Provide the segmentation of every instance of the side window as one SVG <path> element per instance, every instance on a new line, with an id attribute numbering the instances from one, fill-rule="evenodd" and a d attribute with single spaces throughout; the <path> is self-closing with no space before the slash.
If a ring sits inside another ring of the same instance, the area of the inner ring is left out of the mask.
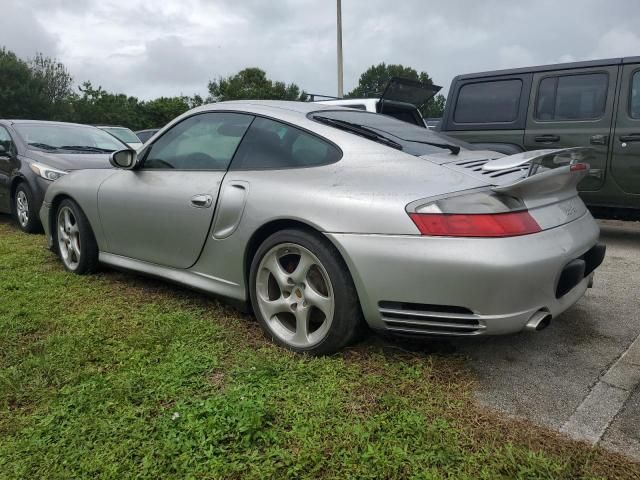
<path id="1" fill-rule="evenodd" d="M 232 169 L 237 170 L 271 169 L 315 166 L 333 163 L 339 160 L 341 156 L 341 152 L 331 144 L 313 135 L 295 127 L 269 119 L 257 117 L 248 130 L 233 160 Z"/>
<path id="2" fill-rule="evenodd" d="M 8 132 L 4 127 L 0 127 L 0 146 L 4 148 L 4 152 L 0 150 L 0 154 L 10 154 L 13 150 L 13 143 L 11 138 Z"/>
<path id="3" fill-rule="evenodd" d="M 640 119 L 640 71 L 636 71 L 633 76 L 631 81 L 630 102 L 630 108 L 629 112 L 631 117 L 635 119 Z"/>
<path id="4" fill-rule="evenodd" d="M 459 92 L 454 113 L 454 123 L 506 123 L 515 121 L 518 115 L 522 86 L 522 82 L 519 78 L 510 80 L 500 80 L 487 82 L 471 83 L 462 86 Z"/>
<path id="5" fill-rule="evenodd" d="M 544 78 L 540 83 L 535 109 L 536 120 L 558 121 L 573 120 L 590 120 L 599 118 L 603 115 L 605 110 L 608 82 L 608 74 L 604 73 L 569 75 Z"/>
<path id="6" fill-rule="evenodd" d="M 143 163 L 143 169 L 214 170 L 226 170 L 242 138 L 254 117 L 245 114 L 211 112 L 195 115 L 184 120 L 170 129 L 152 145 Z"/>

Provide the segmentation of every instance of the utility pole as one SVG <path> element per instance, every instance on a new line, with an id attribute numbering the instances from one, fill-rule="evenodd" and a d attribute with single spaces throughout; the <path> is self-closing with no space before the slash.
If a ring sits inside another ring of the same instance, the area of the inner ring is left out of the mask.
<path id="1" fill-rule="evenodd" d="M 341 0 L 337 0 L 337 64 L 338 86 L 338 97 L 342 98 L 344 94 L 343 89 L 343 64 L 342 41 L 342 25 L 341 4 Z"/>

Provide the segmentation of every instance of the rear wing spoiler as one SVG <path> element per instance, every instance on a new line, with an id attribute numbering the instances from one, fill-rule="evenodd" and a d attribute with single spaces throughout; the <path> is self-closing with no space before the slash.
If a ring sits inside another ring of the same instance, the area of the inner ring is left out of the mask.
<path id="1" fill-rule="evenodd" d="M 510 169 L 523 168 L 528 165 L 526 176 L 510 184 L 495 186 L 491 189 L 496 192 L 506 193 L 523 197 L 532 197 L 564 191 L 568 192 L 575 191 L 577 185 L 589 172 L 589 161 L 596 152 L 592 148 L 584 147 L 540 150 L 525 152 L 499 158 L 486 163 L 481 169 L 491 172 Z"/>

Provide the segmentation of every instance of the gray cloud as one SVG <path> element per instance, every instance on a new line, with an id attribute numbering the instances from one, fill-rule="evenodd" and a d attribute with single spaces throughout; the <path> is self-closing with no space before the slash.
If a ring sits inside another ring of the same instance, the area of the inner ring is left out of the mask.
<path id="1" fill-rule="evenodd" d="M 32 56 L 37 51 L 58 56 L 70 69 L 77 81 L 89 80 L 106 88 L 146 98 L 162 95 L 205 93 L 208 80 L 233 73 L 249 65 L 264 68 L 272 78 L 296 83 L 308 91 L 331 94 L 336 92 L 335 57 L 335 2 L 331 0 L 164 0 L 32 0 L 30 10 L 17 0 L 3 0 L 8 3 L 0 20 L 0 42 L 23 56 Z M 640 8 L 635 0 L 609 0 L 605 7 L 600 0 L 539 0 L 525 3 L 506 0 L 451 0 L 437 3 L 420 0 L 343 0 L 345 88 L 353 88 L 361 72 L 378 62 L 402 63 L 427 72 L 446 89 L 452 77 L 460 73 L 535 64 L 639 54 L 640 38 L 636 27 L 640 22 Z"/>

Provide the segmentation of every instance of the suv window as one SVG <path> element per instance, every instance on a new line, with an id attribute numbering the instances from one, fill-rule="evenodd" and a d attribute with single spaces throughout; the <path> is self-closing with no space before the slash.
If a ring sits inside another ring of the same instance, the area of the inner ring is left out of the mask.
<path id="1" fill-rule="evenodd" d="M 636 119 L 640 118 L 640 71 L 636 71 L 632 78 L 630 96 L 630 116 Z"/>
<path id="2" fill-rule="evenodd" d="M 512 79 L 466 84 L 462 86 L 459 92 L 454 114 L 454 123 L 506 123 L 516 121 L 518 114 L 522 85 L 521 79 Z"/>
<path id="3" fill-rule="evenodd" d="M 226 170 L 242 138 L 254 117 L 243 114 L 216 112 L 193 115 L 175 125 L 157 140 L 152 146 L 144 161 L 143 168 L 148 169 L 210 170 Z"/>
<path id="4" fill-rule="evenodd" d="M 535 115 L 537 120 L 557 121 L 562 120 L 582 120 L 597 119 L 604 114 L 607 93 L 608 77 L 606 73 L 571 75 L 550 77 L 544 78 L 540 83 L 536 102 Z"/>
<path id="5" fill-rule="evenodd" d="M 242 142 L 234 159 L 232 168 L 236 170 L 269 169 L 318 166 L 333 163 L 339 160 L 342 152 L 331 144 L 313 135 L 295 127 L 269 119 L 257 117 L 249 129 Z"/>

